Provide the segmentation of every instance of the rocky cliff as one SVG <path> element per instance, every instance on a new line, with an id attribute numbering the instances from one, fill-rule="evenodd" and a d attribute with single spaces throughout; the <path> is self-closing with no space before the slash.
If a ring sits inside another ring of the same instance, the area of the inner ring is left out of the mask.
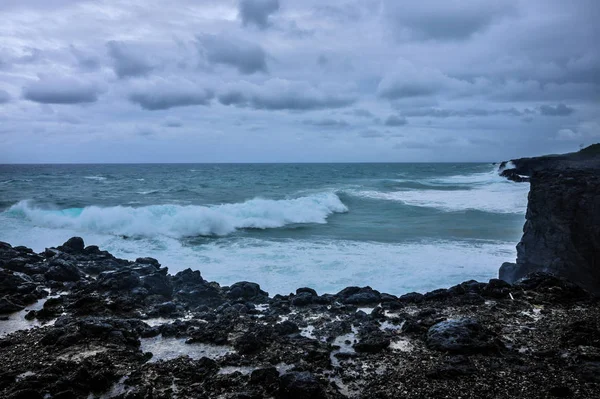
<path id="1" fill-rule="evenodd" d="M 523 236 L 517 247 L 517 264 L 506 263 L 501 267 L 499 275 L 502 280 L 512 283 L 532 272 L 543 271 L 564 277 L 600 295 L 600 168 L 594 168 L 600 157 L 587 157 L 576 170 L 567 166 L 577 164 L 572 160 L 551 163 L 546 156 L 537 163 L 532 159 L 522 162 L 517 161 L 515 165 L 531 169 L 531 187 Z M 521 168 L 520 173 L 528 172 Z"/>

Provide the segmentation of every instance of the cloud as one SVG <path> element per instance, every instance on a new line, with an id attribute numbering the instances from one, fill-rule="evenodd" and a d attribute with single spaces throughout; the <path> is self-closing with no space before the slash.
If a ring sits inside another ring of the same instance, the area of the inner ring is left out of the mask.
<path id="1" fill-rule="evenodd" d="M 587 145 L 596 142 L 600 139 L 600 123 L 593 121 L 587 121 L 585 122 L 581 122 L 574 126 L 567 128 L 560 129 L 556 134 L 555 139 L 561 141 L 578 141 L 582 144 Z"/>
<path id="2" fill-rule="evenodd" d="M 267 72 L 266 54 L 261 46 L 239 39 L 227 38 L 219 36 L 207 34 L 197 36 L 199 47 L 204 54 L 208 63 L 227 65 L 236 68 L 241 74 L 252 74 L 258 72 Z"/>
<path id="3" fill-rule="evenodd" d="M 484 31 L 494 22 L 512 13 L 515 9 L 506 1 L 499 1 L 491 2 L 487 0 L 448 0 L 444 1 L 430 0 L 421 0 L 417 2 L 403 2 L 396 0 L 386 0 L 384 3 L 385 13 L 388 17 L 388 22 L 397 36 L 403 39 L 422 40 L 455 41 L 467 39 L 476 33 Z"/>
<path id="4" fill-rule="evenodd" d="M 11 97 L 9 93 L 1 89 L 0 90 L 0 104 L 9 103 L 7 102 L 11 101 Z"/>
<path id="5" fill-rule="evenodd" d="M 387 126 L 392 126 L 394 127 L 406 125 L 408 122 L 404 117 L 400 117 L 395 115 L 391 115 L 385 120 L 384 124 Z"/>
<path id="6" fill-rule="evenodd" d="M 280 5 L 278 0 L 239 0 L 239 13 L 243 25 L 246 26 L 252 24 L 263 30 L 269 26 L 269 16 L 279 10 Z"/>
<path id="7" fill-rule="evenodd" d="M 303 121 L 304 124 L 310 125 L 323 128 L 341 128 L 350 126 L 345 120 L 340 120 L 328 118 L 323 118 L 325 119 L 320 119 L 316 120 L 308 119 Z"/>
<path id="8" fill-rule="evenodd" d="M 421 109 L 406 110 L 402 113 L 407 116 L 420 117 L 446 118 L 455 117 L 484 117 L 494 115 L 523 116 L 522 115 L 534 112 L 526 108 L 523 112 L 515 108 L 489 110 L 478 108 L 471 108 L 459 110 L 453 109 L 431 108 L 419 108 Z"/>
<path id="9" fill-rule="evenodd" d="M 376 130 L 370 129 L 368 129 L 368 130 L 360 132 L 359 135 L 360 137 L 367 138 L 373 138 L 384 137 L 384 134 Z"/>
<path id="10" fill-rule="evenodd" d="M 358 116 L 356 117 L 370 118 L 374 117 L 373 113 L 368 110 L 364 109 L 356 109 L 346 112 L 346 114 L 351 115 Z"/>
<path id="11" fill-rule="evenodd" d="M 118 41 L 109 41 L 107 44 L 109 55 L 111 57 L 114 71 L 119 78 L 135 77 L 148 75 L 154 68 L 153 64 L 150 61 L 145 54 L 143 54 L 141 49 L 135 48 L 132 44 Z"/>
<path id="12" fill-rule="evenodd" d="M 195 105 L 209 105 L 211 100 L 214 96 L 214 91 L 207 89 L 198 87 L 195 83 L 190 81 L 181 79 L 171 80 L 160 79 L 155 81 L 137 85 L 129 95 L 130 101 L 139 105 L 144 109 L 153 111 L 158 110 L 164 110 L 176 107 L 190 106 Z"/>
<path id="13" fill-rule="evenodd" d="M 68 104 L 89 103 L 96 102 L 101 91 L 99 87 L 95 84 L 90 82 L 83 82 L 74 78 L 66 77 L 55 77 L 43 76 L 37 81 L 30 83 L 23 88 L 22 94 L 25 99 L 36 102 L 46 104 Z"/>
<path id="14" fill-rule="evenodd" d="M 341 88 L 326 90 L 312 86 L 304 81 L 293 81 L 275 78 L 267 81 L 262 85 L 258 85 L 243 81 L 225 86 L 218 95 L 218 100 L 224 105 L 234 105 L 240 107 L 246 107 L 269 110 L 297 110 L 302 111 L 343 107 L 351 104 L 357 99 L 352 94 L 348 94 Z"/>
<path id="15" fill-rule="evenodd" d="M 183 124 L 181 120 L 177 118 L 173 117 L 167 117 L 163 123 L 163 126 L 173 128 L 178 128 L 183 126 Z"/>
<path id="16" fill-rule="evenodd" d="M 547 116 L 567 116 L 572 114 L 575 110 L 561 103 L 555 106 L 546 105 L 542 105 L 539 109 L 541 114 Z"/>
<path id="17" fill-rule="evenodd" d="M 90 52 L 84 51 L 72 45 L 69 48 L 74 57 L 75 57 L 80 68 L 91 71 L 99 69 L 101 65 L 100 59 Z"/>
<path id="18" fill-rule="evenodd" d="M 383 77 L 377 88 L 377 93 L 379 97 L 391 100 L 414 97 L 434 95 L 443 89 L 453 84 L 453 80 L 438 70 L 426 67 L 418 68 L 413 64 L 405 60 L 399 60 L 391 71 Z"/>

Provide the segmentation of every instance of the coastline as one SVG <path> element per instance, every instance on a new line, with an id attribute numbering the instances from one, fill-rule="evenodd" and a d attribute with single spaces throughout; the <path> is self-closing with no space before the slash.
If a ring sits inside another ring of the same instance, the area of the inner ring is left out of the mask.
<path id="1" fill-rule="evenodd" d="M 119 259 L 95 246 L 85 246 L 82 238 L 74 237 L 60 246 L 37 253 L 29 249 L 0 242 L 0 356 L 4 366 L 0 374 L 0 396 L 10 398 L 370 398 L 490 397 L 499 398 L 595 397 L 600 388 L 600 300 L 596 295 L 598 232 L 598 179 L 594 168 L 574 168 L 574 164 L 519 171 L 519 160 L 513 160 L 512 173 L 532 181 L 527 217 L 516 263 L 502 265 L 499 278 L 480 283 L 474 280 L 424 293 L 409 293 L 398 297 L 366 287 L 348 287 L 335 294 L 319 294 L 311 288 L 298 288 L 294 294 L 269 296 L 257 283 L 241 282 L 226 286 L 204 280 L 200 271 L 185 270 L 173 275 L 154 258 Z"/>
<path id="2" fill-rule="evenodd" d="M 495 278 L 487 283 L 471 281 L 423 294 L 412 293 L 397 297 L 365 287 L 349 287 L 334 295 L 319 295 L 310 288 L 299 288 L 295 294 L 269 296 L 255 283 L 243 282 L 227 287 L 205 281 L 198 271 L 187 270 L 172 276 L 152 258 L 140 258 L 134 262 L 118 259 L 94 246 L 84 247 L 81 239 L 75 237 L 63 245 L 37 254 L 25 248 L 1 244 L 3 307 L 20 302 L 45 301 L 34 310 L 14 313 L 0 323 L 8 327 L 18 317 L 37 321 L 39 326 L 0 337 L 0 355 L 5 366 L 0 379 L 0 393 L 5 397 L 135 397 L 314 398 L 471 397 L 541 397 L 568 395 L 591 398 L 600 387 L 600 323 L 600 304 L 598 299 L 566 280 L 539 273 L 511 285 Z"/>

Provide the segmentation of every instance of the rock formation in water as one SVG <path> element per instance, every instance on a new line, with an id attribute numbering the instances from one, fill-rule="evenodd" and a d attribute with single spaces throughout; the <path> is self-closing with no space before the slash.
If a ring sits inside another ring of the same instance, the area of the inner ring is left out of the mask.
<path id="1" fill-rule="evenodd" d="M 517 168 L 504 170 L 521 175 L 530 176 L 531 185 L 523 237 L 517 247 L 517 264 L 506 263 L 501 267 L 499 275 L 502 280 L 512 283 L 532 272 L 545 272 L 564 277 L 580 285 L 593 293 L 600 294 L 600 145 L 597 144 L 573 154 L 516 160 L 511 161 Z"/>

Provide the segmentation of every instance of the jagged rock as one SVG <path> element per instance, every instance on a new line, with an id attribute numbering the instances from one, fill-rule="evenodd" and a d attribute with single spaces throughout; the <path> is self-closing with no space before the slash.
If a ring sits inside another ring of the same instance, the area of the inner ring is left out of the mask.
<path id="1" fill-rule="evenodd" d="M 268 293 L 261 290 L 259 285 L 255 283 L 243 281 L 235 283 L 229 287 L 229 291 L 227 292 L 226 296 L 231 299 L 241 299 L 239 298 L 250 300 L 263 299 L 268 297 Z"/>
<path id="2" fill-rule="evenodd" d="M 379 292 L 367 286 L 362 288 L 360 287 L 348 287 L 337 293 L 336 295 L 342 303 L 347 304 L 359 305 L 372 304 L 380 302 L 381 296 Z"/>
<path id="3" fill-rule="evenodd" d="M 78 253 L 83 252 L 85 247 L 84 242 L 84 240 L 80 237 L 73 237 L 68 240 L 61 246 L 60 246 L 56 249 L 58 249 L 64 252 L 73 253 Z"/>
<path id="4" fill-rule="evenodd" d="M 16 304 L 10 301 L 9 299 L 5 298 L 0 298 L 0 314 L 7 314 L 19 311 L 25 308 L 25 306 Z"/>
<path id="5" fill-rule="evenodd" d="M 470 318 L 462 318 L 460 319 L 452 319 L 440 322 L 430 327 L 427 333 L 427 344 L 429 348 L 442 351 L 446 351 L 456 353 L 479 353 L 492 352 L 499 349 L 493 334 L 482 326 L 478 321 Z"/>
<path id="6" fill-rule="evenodd" d="M 71 282 L 78 281 L 82 276 L 81 272 L 78 269 L 75 264 L 67 260 L 61 258 L 57 258 L 51 260 L 48 270 L 44 274 L 47 280 L 51 280 L 61 282 Z"/>
<path id="7" fill-rule="evenodd" d="M 580 285 L 592 293 L 600 294 L 600 173 L 596 170 L 551 170 L 535 172 L 531 178 L 531 187 L 523 236 L 517 247 L 517 264 L 504 263 L 499 273 L 500 279 L 513 283 L 533 272 L 544 272 L 564 277 Z"/>
<path id="8" fill-rule="evenodd" d="M 321 399 L 326 397 L 323 389 L 316 377 L 312 374 L 308 372 L 290 372 L 281 376 L 279 380 L 279 387 L 278 398 L 283 399 Z"/>

